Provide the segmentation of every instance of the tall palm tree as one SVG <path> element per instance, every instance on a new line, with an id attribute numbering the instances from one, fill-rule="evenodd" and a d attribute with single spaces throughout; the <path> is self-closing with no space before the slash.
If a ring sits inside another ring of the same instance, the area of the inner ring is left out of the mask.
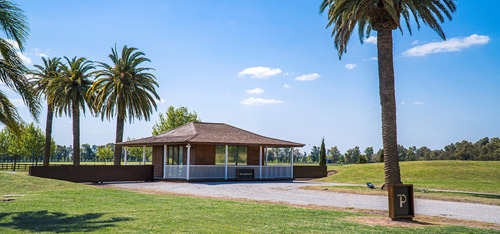
<path id="1" fill-rule="evenodd" d="M 124 122 L 128 116 L 129 123 L 135 118 L 149 120 L 153 110 L 157 108 L 155 99 L 161 99 L 154 88 L 158 86 L 155 76 L 149 72 L 153 68 L 140 67 L 141 63 L 146 62 L 150 62 L 150 60 L 144 57 L 144 53 L 136 50 L 136 48 L 124 46 L 119 56 L 116 46 L 110 50 L 112 53 L 108 56 L 113 63 L 113 66 L 98 61 L 101 70 L 96 71 L 96 80 L 88 93 L 96 93 L 95 107 L 101 114 L 102 119 L 106 118 L 110 119 L 117 115 L 116 143 L 123 141 Z M 114 165 L 120 165 L 121 162 L 122 146 L 115 146 L 114 159 Z"/>
<path id="2" fill-rule="evenodd" d="M 53 79 L 49 82 L 47 90 L 48 102 L 53 104 L 54 110 L 57 113 L 61 116 L 63 113 L 67 116 L 72 116 L 73 122 L 73 165 L 80 165 L 80 109 L 85 113 L 87 105 L 91 110 L 93 95 L 87 95 L 87 92 L 92 85 L 92 74 L 91 70 L 95 68 L 92 62 L 82 57 L 80 58 L 75 57 L 71 59 L 64 57 L 67 63 L 60 66 L 61 72 L 61 76 Z"/>
<path id="3" fill-rule="evenodd" d="M 346 51 L 347 44 L 354 29 L 357 25 L 359 38 L 362 44 L 364 38 L 369 36 L 371 30 L 377 31 L 377 43 L 380 98 L 382 118 L 382 131 L 384 155 L 385 185 L 401 184 L 400 172 L 397 149 L 396 108 L 394 82 L 393 51 L 393 44 L 392 31 L 398 29 L 402 30 L 400 20 L 404 21 L 411 35 L 410 21 L 412 17 L 420 29 L 420 21 L 431 27 L 444 40 L 445 36 L 440 24 L 444 22 L 446 17 L 451 20 L 451 15 L 456 9 L 455 3 L 451 0 L 324 0 L 320 7 L 320 14 L 328 8 L 328 22 L 327 27 L 333 26 L 334 44 L 338 51 L 339 60 Z"/>
<path id="4" fill-rule="evenodd" d="M 61 73 L 60 64 L 60 58 L 48 58 L 42 57 L 43 62 L 43 66 L 38 65 L 34 65 L 36 69 L 30 72 L 33 76 L 30 82 L 32 88 L 37 96 L 39 97 L 43 94 L 47 100 L 47 94 L 48 85 L 50 81 L 56 78 L 60 77 Z M 50 159 L 50 149 L 52 137 L 51 136 L 52 131 L 53 113 L 53 105 L 51 102 L 47 101 L 47 110 L 46 129 L 45 134 L 46 132 L 43 159 L 43 166 L 48 166 Z"/>
<path id="5" fill-rule="evenodd" d="M 33 117 L 37 119 L 39 114 L 40 104 L 30 88 L 28 80 L 25 76 L 27 69 L 24 65 L 22 60 L 18 54 L 18 50 L 24 51 L 24 43 L 27 38 L 29 29 L 26 17 L 21 9 L 9 1 L 4 0 L 0 0 L 0 31 L 5 35 L 7 39 L 0 38 L 0 81 L 10 88 L 18 93 L 23 99 Z M 0 122 L 4 124 L 16 134 L 20 134 L 21 120 L 16 108 L 10 101 L 3 91 L 0 91 Z"/>

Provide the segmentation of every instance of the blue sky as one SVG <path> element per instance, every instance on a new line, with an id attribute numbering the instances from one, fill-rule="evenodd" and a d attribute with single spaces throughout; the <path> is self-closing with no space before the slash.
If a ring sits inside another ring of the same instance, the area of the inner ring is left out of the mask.
<path id="1" fill-rule="evenodd" d="M 168 106 L 185 106 L 194 111 L 206 122 L 224 122 L 262 135 L 305 143 L 307 152 L 312 145 L 319 145 L 324 135 L 327 147 L 338 145 L 342 152 L 355 146 L 380 148 L 382 144 L 380 111 L 375 40 L 376 33 L 362 46 L 354 33 L 346 54 L 339 60 L 330 35 L 332 30 L 326 28 L 327 16 L 317 13 L 321 1 L 243 1 L 70 1 L 25 1 L 15 1 L 26 12 L 31 28 L 24 56 L 29 66 L 41 63 L 41 56 L 58 57 L 84 57 L 96 61 L 110 62 L 107 57 L 115 43 L 120 48 L 124 45 L 140 48 L 152 62 L 144 65 L 152 67 L 159 84 L 158 92 L 162 99 L 151 121 L 137 120 L 125 126 L 125 137 L 148 137 L 160 111 L 164 112 Z M 394 31 L 394 53 L 399 143 L 406 146 L 429 146 L 432 150 L 460 140 L 476 141 L 481 138 L 500 136 L 500 44 L 500 26 L 496 11 L 500 6 L 500 2 L 491 0 L 476 4 L 471 1 L 459 1 L 454 19 L 442 25 L 449 41 L 444 42 L 431 30 L 424 26 L 418 32 L 415 26 L 411 37 L 407 31 Z M 115 120 L 102 121 L 87 114 L 81 121 L 81 143 L 102 144 L 115 141 Z M 53 137 L 58 144 L 68 145 L 72 144 L 71 118 L 61 117 L 54 120 Z M 20 102 L 19 112 L 26 121 L 32 121 Z M 40 118 L 40 126 L 45 127 L 45 109 Z M 19 97 L 7 90 L 9 97 L 16 101 Z"/>

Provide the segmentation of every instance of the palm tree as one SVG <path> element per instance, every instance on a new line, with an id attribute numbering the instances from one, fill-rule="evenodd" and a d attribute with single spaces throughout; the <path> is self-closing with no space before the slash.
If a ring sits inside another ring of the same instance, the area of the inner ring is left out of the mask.
<path id="1" fill-rule="evenodd" d="M 72 116 L 73 120 L 73 165 L 80 165 L 80 108 L 85 114 L 86 106 L 92 107 L 93 95 L 87 95 L 87 92 L 92 85 L 92 74 L 90 70 L 95 68 L 92 62 L 82 57 L 80 58 L 75 57 L 70 60 L 66 57 L 64 57 L 67 63 L 60 66 L 61 72 L 61 76 L 53 79 L 49 82 L 47 90 L 48 102 L 53 104 L 54 110 L 57 113 L 61 116 L 63 113 L 67 116 Z"/>
<path id="2" fill-rule="evenodd" d="M 124 46 L 120 57 L 115 45 L 109 57 L 113 63 L 113 66 L 98 61 L 101 70 L 96 71 L 96 80 L 88 93 L 96 93 L 95 107 L 101 114 L 101 118 L 110 119 L 117 115 L 116 143 L 123 141 L 124 122 L 128 116 L 129 123 L 135 118 L 149 120 L 153 110 L 157 108 L 155 99 L 161 99 L 154 88 L 158 86 L 154 75 L 147 72 L 154 69 L 150 68 L 138 67 L 144 62 L 150 62 L 150 60 L 144 57 L 144 53 L 136 50 L 136 48 Z M 122 147 L 115 145 L 114 160 L 114 165 L 120 165 L 121 161 Z"/>
<path id="3" fill-rule="evenodd" d="M 0 38 L 0 81 L 20 95 L 29 109 L 31 115 L 36 119 L 38 118 L 40 104 L 31 90 L 29 86 L 28 79 L 24 76 L 27 70 L 17 52 L 17 50 L 24 51 L 24 43 L 28 35 L 29 28 L 26 17 L 21 9 L 9 1 L 4 0 L 0 0 L 0 30 L 5 35 L 7 39 Z M 15 133 L 20 134 L 21 125 L 20 124 L 21 120 L 16 108 L 10 101 L 3 91 L 0 91 L 0 122 L 4 124 Z"/>
<path id="4" fill-rule="evenodd" d="M 357 24 L 359 37 L 362 44 L 364 38 L 369 36 L 371 30 L 377 31 L 377 42 L 380 98 L 382 118 L 382 131 L 384 155 L 385 185 L 401 184 L 397 147 L 396 112 L 393 59 L 393 44 L 392 31 L 398 29 L 402 30 L 400 19 L 402 18 L 411 35 L 410 18 L 412 18 L 420 29 L 420 21 L 429 26 L 444 40 L 445 36 L 440 24 L 444 22 L 446 17 L 451 20 L 451 15 L 456 9 L 455 3 L 451 0 L 324 0 L 320 7 L 320 14 L 328 8 L 328 22 L 327 27 L 333 26 L 334 44 L 338 51 L 339 60 L 346 51 L 347 44 L 353 31 Z"/>
<path id="5" fill-rule="evenodd" d="M 46 100 L 47 98 L 47 91 L 48 85 L 50 81 L 56 78 L 60 77 L 61 72 L 60 65 L 60 58 L 48 58 L 42 57 L 43 62 L 45 66 L 35 65 L 36 70 L 29 72 L 34 76 L 31 80 L 31 84 L 32 88 L 37 96 L 45 95 Z M 44 149 L 43 158 L 43 166 L 48 166 L 50 159 L 50 148 L 52 139 L 51 135 L 52 131 L 53 111 L 53 104 L 47 100 L 47 109 L 46 132 Z"/>

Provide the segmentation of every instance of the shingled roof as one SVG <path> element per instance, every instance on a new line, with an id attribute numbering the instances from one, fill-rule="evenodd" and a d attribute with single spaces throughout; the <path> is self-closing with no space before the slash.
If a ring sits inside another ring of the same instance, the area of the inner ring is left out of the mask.
<path id="1" fill-rule="evenodd" d="M 117 145 L 126 146 L 142 146 L 182 144 L 205 144 L 228 145 L 253 145 L 277 147 L 303 147 L 304 144 L 281 140 L 263 136 L 223 123 L 190 122 L 189 123 L 168 131 L 156 136 L 147 137 L 139 139 L 117 143 Z"/>

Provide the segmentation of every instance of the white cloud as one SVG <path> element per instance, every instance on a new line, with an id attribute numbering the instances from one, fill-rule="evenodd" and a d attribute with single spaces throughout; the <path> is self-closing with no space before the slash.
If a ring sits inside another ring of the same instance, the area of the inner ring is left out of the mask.
<path id="1" fill-rule="evenodd" d="M 421 102 L 414 102 L 415 105 L 423 105 L 425 103 Z"/>
<path id="2" fill-rule="evenodd" d="M 296 77 L 295 80 L 300 81 L 311 81 L 315 80 L 321 76 L 317 73 L 310 73 L 312 74 L 307 74 L 300 76 Z"/>
<path id="3" fill-rule="evenodd" d="M 364 61 L 371 61 L 378 60 L 378 58 L 376 57 L 372 57 L 370 58 L 361 60 Z"/>
<path id="4" fill-rule="evenodd" d="M 35 53 L 36 56 L 45 57 L 49 57 L 47 54 L 43 53 Z"/>
<path id="5" fill-rule="evenodd" d="M 26 64 L 28 65 L 31 64 L 31 58 L 28 57 L 21 52 L 19 51 L 18 50 L 17 54 L 22 61 Z"/>
<path id="6" fill-rule="evenodd" d="M 237 74 L 239 75 L 237 76 L 241 77 L 246 75 L 250 75 L 250 77 L 260 79 L 264 79 L 270 77 L 275 76 L 281 73 L 282 72 L 281 69 L 277 68 L 264 67 L 258 66 L 260 67 L 255 67 L 247 68 Z"/>
<path id="7" fill-rule="evenodd" d="M 158 101 L 158 99 L 154 100 L 158 103 L 165 103 L 166 100 L 162 98 L 161 97 Z"/>
<path id="8" fill-rule="evenodd" d="M 419 43 L 419 41 L 417 40 L 414 41 L 410 44 L 415 45 Z"/>
<path id="9" fill-rule="evenodd" d="M 287 76 L 292 74 L 290 72 L 286 72 L 282 74 L 286 76 Z"/>
<path id="10" fill-rule="evenodd" d="M 19 57 L 24 63 L 28 65 L 31 64 L 31 58 L 28 57 L 20 51 L 19 50 L 19 46 L 17 42 L 13 40 L 7 39 L 6 41 L 12 45 L 17 52 L 16 52 Z"/>
<path id="11" fill-rule="evenodd" d="M 403 105 L 407 103 L 406 102 L 402 102 L 399 104 Z"/>
<path id="12" fill-rule="evenodd" d="M 258 105 L 275 104 L 279 104 L 283 102 L 280 100 L 273 99 L 269 99 L 257 98 L 251 97 L 249 98 L 242 101 L 241 100 L 241 104 L 246 105 Z"/>
<path id="13" fill-rule="evenodd" d="M 368 38 L 364 40 L 364 42 L 373 44 L 377 44 L 377 37 L 375 36 L 372 36 L 368 37 Z"/>
<path id="14" fill-rule="evenodd" d="M 482 35 L 473 34 L 467 37 L 457 37 L 446 40 L 447 41 L 429 43 L 414 47 L 403 52 L 403 56 L 424 56 L 430 54 L 446 52 L 450 52 L 461 51 L 461 49 L 469 47 L 475 45 L 482 45 L 487 43 L 490 41 L 490 37 Z"/>
<path id="15" fill-rule="evenodd" d="M 358 64 L 353 63 L 351 64 L 347 64 L 346 63 L 345 68 L 350 70 L 354 69 L 357 65 Z"/>
<path id="16" fill-rule="evenodd" d="M 8 40 L 4 40 L 6 41 L 14 47 L 14 49 L 19 50 L 19 46 L 17 42 L 13 40 L 9 39 L 6 39 Z"/>
<path id="17" fill-rule="evenodd" d="M 287 84 L 285 84 L 284 83 L 283 88 L 290 88 L 291 86 Z"/>
<path id="18" fill-rule="evenodd" d="M 264 93 L 264 90 L 260 88 L 256 88 L 254 89 L 246 90 L 245 92 L 249 94 L 254 94 L 258 95 Z"/>
<path id="19" fill-rule="evenodd" d="M 21 99 L 9 99 L 9 100 L 13 105 L 17 107 L 21 107 L 25 106 L 24 101 Z"/>

